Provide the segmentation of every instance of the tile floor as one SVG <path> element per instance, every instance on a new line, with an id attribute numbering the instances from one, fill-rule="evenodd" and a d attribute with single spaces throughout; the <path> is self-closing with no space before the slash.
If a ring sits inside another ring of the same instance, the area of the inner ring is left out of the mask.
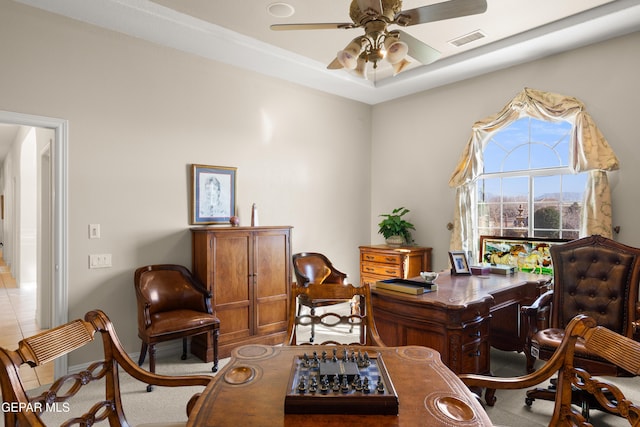
<path id="1" fill-rule="evenodd" d="M 16 283 L 4 261 L 1 257 L 2 253 L 0 248 L 0 346 L 12 350 L 16 349 L 19 341 L 26 337 L 34 335 L 40 331 L 35 319 L 36 301 L 36 286 L 17 287 Z M 53 380 L 53 362 L 33 369 L 23 365 L 21 372 L 25 381 L 25 388 L 29 389 L 38 387 L 44 384 L 50 384 Z"/>

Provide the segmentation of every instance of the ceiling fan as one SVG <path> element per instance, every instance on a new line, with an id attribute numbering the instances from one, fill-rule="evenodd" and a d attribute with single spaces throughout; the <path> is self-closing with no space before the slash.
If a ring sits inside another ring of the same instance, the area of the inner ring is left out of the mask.
<path id="1" fill-rule="evenodd" d="M 358 75 L 366 78 L 366 65 L 371 62 L 375 70 L 379 62 L 384 59 L 393 67 L 394 75 L 404 70 L 410 62 L 406 57 L 409 56 L 422 64 L 428 64 L 438 59 L 441 53 L 402 30 L 389 30 L 388 26 L 393 24 L 404 27 L 482 13 L 487 9 L 487 0 L 452 0 L 402 11 L 402 0 L 352 0 L 349 14 L 353 22 L 349 23 L 325 23 L 279 24 L 271 25 L 271 30 L 303 30 L 364 28 L 364 34 L 353 39 L 344 49 L 339 51 L 336 57 L 326 68 L 331 69 L 343 69 L 352 70 Z"/>

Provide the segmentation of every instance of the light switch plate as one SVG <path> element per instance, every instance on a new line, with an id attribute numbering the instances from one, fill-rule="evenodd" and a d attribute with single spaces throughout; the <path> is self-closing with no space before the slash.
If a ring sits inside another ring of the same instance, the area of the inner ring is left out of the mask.
<path id="1" fill-rule="evenodd" d="M 92 239 L 96 239 L 101 237 L 100 224 L 89 224 L 89 238 Z"/>

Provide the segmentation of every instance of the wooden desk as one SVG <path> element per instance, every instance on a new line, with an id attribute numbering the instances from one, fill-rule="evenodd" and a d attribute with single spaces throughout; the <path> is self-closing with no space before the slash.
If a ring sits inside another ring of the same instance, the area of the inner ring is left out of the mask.
<path id="1" fill-rule="evenodd" d="M 464 384 L 441 361 L 438 352 L 424 347 L 346 347 L 381 354 L 399 399 L 399 415 L 335 415 L 317 414 L 301 415 L 284 413 L 284 399 L 287 392 L 293 358 L 315 350 L 321 353 L 323 349 L 330 353 L 335 346 L 312 346 L 273 347 L 261 345 L 248 345 L 234 349 L 230 361 L 203 392 L 201 397 L 192 411 L 187 425 L 195 427 L 227 426 L 289 426 L 293 427 L 318 426 L 346 426 L 365 425 L 370 427 L 385 426 L 404 426 L 411 427 L 425 425 L 436 427 L 457 425 L 472 426 L 492 426 L 490 420 L 477 400 Z M 235 375 L 248 368 L 255 372 L 254 377 L 239 385 Z"/>
<path id="2" fill-rule="evenodd" d="M 494 274 L 487 276 L 453 276 L 444 271 L 436 280 L 438 287 L 437 291 L 416 296 L 382 289 L 372 289 L 372 302 L 377 329 L 384 343 L 393 346 L 417 345 L 430 347 L 441 353 L 444 363 L 456 373 L 490 374 L 490 346 L 509 351 L 523 351 L 526 337 L 521 323 L 520 306 L 532 303 L 539 294 L 547 289 L 546 283 L 551 276 L 522 273 L 507 276 Z"/>

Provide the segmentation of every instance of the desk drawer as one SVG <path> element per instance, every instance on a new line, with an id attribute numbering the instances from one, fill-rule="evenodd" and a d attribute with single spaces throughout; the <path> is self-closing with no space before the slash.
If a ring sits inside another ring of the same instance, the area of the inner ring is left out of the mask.
<path id="1" fill-rule="evenodd" d="M 361 260 L 364 263 L 374 263 L 391 264 L 398 265 L 402 263 L 403 257 L 402 255 L 392 254 L 365 253 L 364 253 L 362 253 Z"/>
<path id="2" fill-rule="evenodd" d="M 361 266 L 361 273 L 371 275 L 377 275 L 386 277 L 391 278 L 402 277 L 402 272 L 400 266 L 389 265 L 368 263 L 363 263 Z"/>
<path id="3" fill-rule="evenodd" d="M 489 326 L 486 320 L 481 321 L 468 324 L 463 327 L 462 335 L 461 339 L 462 345 L 466 345 L 475 341 L 483 339 L 486 340 L 489 335 Z"/>
<path id="4" fill-rule="evenodd" d="M 480 340 L 480 341 L 469 344 L 462 347 L 461 362 L 461 373 L 489 374 L 490 370 L 490 347 L 488 342 L 484 340 Z"/>

